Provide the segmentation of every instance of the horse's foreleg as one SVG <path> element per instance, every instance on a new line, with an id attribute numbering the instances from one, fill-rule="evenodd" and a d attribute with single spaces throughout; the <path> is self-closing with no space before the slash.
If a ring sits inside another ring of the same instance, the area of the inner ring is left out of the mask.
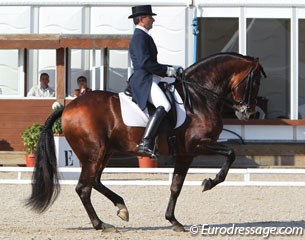
<path id="1" fill-rule="evenodd" d="M 105 223 L 100 220 L 96 213 L 91 201 L 91 196 L 92 188 L 95 184 L 96 174 L 96 170 L 95 172 L 96 167 L 88 164 L 88 165 L 83 164 L 82 171 L 80 176 L 79 181 L 75 189 L 79 196 L 91 221 L 93 226 L 96 230 L 100 229 L 106 232 L 110 231 L 112 232 L 117 230 L 111 225 Z"/>
<path id="2" fill-rule="evenodd" d="M 206 191 L 211 189 L 217 185 L 218 184 L 224 181 L 228 173 L 230 166 L 231 166 L 235 159 L 235 155 L 234 150 L 226 146 L 218 144 L 214 144 L 216 145 L 210 145 L 205 147 L 213 154 L 218 154 L 226 156 L 226 160 L 222 166 L 222 167 L 219 173 L 218 173 L 214 179 L 209 178 L 204 180 L 203 180 L 202 184 L 203 190 L 201 191 Z"/>
<path id="3" fill-rule="evenodd" d="M 186 175 L 190 165 L 192 158 L 183 159 L 183 162 L 179 162 L 179 158 L 177 157 L 171 186 L 170 191 L 171 189 L 171 193 L 168 205 L 165 216 L 166 219 L 171 222 L 173 231 L 179 231 L 177 232 L 185 231 L 185 230 L 182 224 L 178 222 L 176 218 L 174 213 L 177 200 L 181 191 L 185 178 Z"/>
<path id="4" fill-rule="evenodd" d="M 110 200 L 111 200 L 116 207 L 118 207 L 117 215 L 123 220 L 125 221 L 129 221 L 129 213 L 124 201 L 122 197 L 118 195 L 111 190 L 105 186 L 100 182 L 97 182 L 94 187 L 97 191 L 101 193 L 105 196 Z"/>
<path id="5" fill-rule="evenodd" d="M 97 177 L 95 182 L 94 189 L 95 189 L 106 197 L 113 202 L 113 204 L 117 207 L 118 207 L 117 215 L 123 220 L 125 221 L 129 221 L 129 213 L 124 201 L 124 199 L 102 184 L 100 180 L 102 172 L 106 164 L 106 163 L 111 156 L 112 155 L 106 155 L 104 159 L 104 165 L 100 170 Z"/>

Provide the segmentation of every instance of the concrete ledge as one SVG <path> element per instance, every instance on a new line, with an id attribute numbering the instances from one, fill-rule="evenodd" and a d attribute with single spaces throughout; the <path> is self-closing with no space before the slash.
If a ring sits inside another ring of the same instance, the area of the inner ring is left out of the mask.
<path id="1" fill-rule="evenodd" d="M 238 155 L 254 155 L 252 156 L 258 155 L 265 156 L 263 155 L 271 156 L 269 155 L 277 156 L 281 155 L 282 156 L 287 156 L 304 155 L 305 157 L 305 143 L 301 142 L 271 142 L 267 141 L 269 142 L 247 142 L 246 144 L 242 144 L 231 142 L 224 143 L 225 145 L 230 147 L 234 149 L 237 156 Z"/>
<path id="2" fill-rule="evenodd" d="M 19 165 L 25 165 L 25 152 L 23 151 L 0 151 L 0 165 L 8 166 Z"/>
<path id="3" fill-rule="evenodd" d="M 305 143 L 301 142 L 272 142 L 268 141 L 264 142 L 247 142 L 246 144 L 242 144 L 232 141 L 234 142 L 224 142 L 223 144 L 234 149 L 236 155 L 236 159 L 232 166 L 234 168 L 262 167 L 305 167 Z M 223 163 L 226 157 L 215 155 L 211 156 L 207 155 L 205 156 L 200 156 L 195 158 L 192 164 L 193 167 L 220 167 Z"/>

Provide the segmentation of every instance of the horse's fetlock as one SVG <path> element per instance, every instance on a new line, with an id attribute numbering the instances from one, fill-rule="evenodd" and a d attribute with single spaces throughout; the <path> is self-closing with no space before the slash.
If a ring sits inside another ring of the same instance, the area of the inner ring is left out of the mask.
<path id="1" fill-rule="evenodd" d="M 80 186 L 79 184 L 75 187 L 75 191 L 76 191 L 78 195 L 80 195 L 82 191 L 82 186 Z"/>
<path id="2" fill-rule="evenodd" d="M 165 219 L 172 223 L 175 218 L 172 214 L 170 214 L 166 213 L 165 215 Z"/>
<path id="3" fill-rule="evenodd" d="M 223 182 L 225 180 L 226 176 L 227 175 L 223 172 L 221 172 L 217 174 L 216 177 L 219 181 L 219 182 Z"/>

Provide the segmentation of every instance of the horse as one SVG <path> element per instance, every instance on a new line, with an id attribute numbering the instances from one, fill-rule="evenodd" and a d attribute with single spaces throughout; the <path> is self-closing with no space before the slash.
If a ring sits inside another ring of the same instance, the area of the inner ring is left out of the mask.
<path id="1" fill-rule="evenodd" d="M 90 200 L 92 189 L 96 190 L 107 198 L 118 208 L 117 215 L 124 221 L 129 221 L 129 213 L 123 198 L 101 183 L 101 176 L 109 160 L 113 154 L 118 153 L 137 155 L 137 145 L 140 141 L 144 131 L 144 127 L 129 127 L 123 124 L 118 94 L 106 91 L 93 91 L 83 96 L 76 98 L 67 105 L 53 112 L 46 121 L 41 135 L 36 153 L 37 158 L 32 178 L 32 190 L 31 195 L 27 200 L 28 206 L 40 213 L 44 212 L 53 204 L 60 191 L 53 137 L 52 126 L 57 119 L 61 117 L 62 121 L 62 130 L 68 142 L 81 163 L 81 172 L 78 183 L 75 189 L 95 229 L 105 231 L 116 231 L 115 227 L 100 220 Z M 176 136 L 176 142 L 177 150 L 174 156 L 175 161 L 174 170 L 170 191 L 170 195 L 165 217 L 170 223 L 174 231 L 185 231 L 185 227 L 176 219 L 175 214 L 176 203 L 182 188 L 186 175 L 194 157 L 199 155 L 210 154 L 219 154 L 227 157 L 219 172 L 214 179 L 209 178 L 202 181 L 202 191 L 207 191 L 224 181 L 235 158 L 234 150 L 217 142 L 223 128 L 221 112 L 224 104 L 230 104 L 235 111 L 238 118 L 242 120 L 248 120 L 255 112 L 256 100 L 262 75 L 266 76 L 258 58 L 232 53 L 219 53 L 199 61 L 184 70 L 174 85 L 177 90 L 184 99 L 188 99 L 191 104 L 186 105 L 186 119 L 183 125 L 173 130 Z M 159 154 L 166 155 L 170 154 L 166 137 L 158 137 Z M 230 94 L 231 104 L 226 100 Z"/>

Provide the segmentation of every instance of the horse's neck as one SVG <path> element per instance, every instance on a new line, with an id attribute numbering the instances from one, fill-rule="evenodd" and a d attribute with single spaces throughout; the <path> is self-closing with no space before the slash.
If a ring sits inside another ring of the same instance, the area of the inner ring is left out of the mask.
<path id="1" fill-rule="evenodd" d="M 200 77 L 200 81 L 191 77 L 191 81 L 196 83 L 193 83 L 195 84 L 189 86 L 190 90 L 192 93 L 192 95 L 196 96 L 201 99 L 205 99 L 210 100 L 214 99 L 215 101 L 215 98 L 219 100 L 224 97 L 228 94 L 228 84 L 230 79 L 230 75 L 228 74 L 224 75 L 220 75 L 220 74 L 216 72 L 214 73 L 210 73 L 202 74 Z"/>
<path id="2" fill-rule="evenodd" d="M 186 74 L 186 81 L 192 82 L 188 86 L 192 103 L 194 108 L 198 112 L 205 114 L 210 114 L 213 112 L 217 113 L 221 111 L 224 101 L 223 101 L 229 93 L 228 87 L 231 77 L 233 73 L 233 70 L 228 68 L 227 70 L 222 68 L 221 71 L 217 71 L 217 65 L 216 68 L 213 68 L 214 72 L 207 72 L 207 70 L 202 71 L 198 73 L 192 72 Z M 183 94 L 182 89 L 179 92 Z"/>

